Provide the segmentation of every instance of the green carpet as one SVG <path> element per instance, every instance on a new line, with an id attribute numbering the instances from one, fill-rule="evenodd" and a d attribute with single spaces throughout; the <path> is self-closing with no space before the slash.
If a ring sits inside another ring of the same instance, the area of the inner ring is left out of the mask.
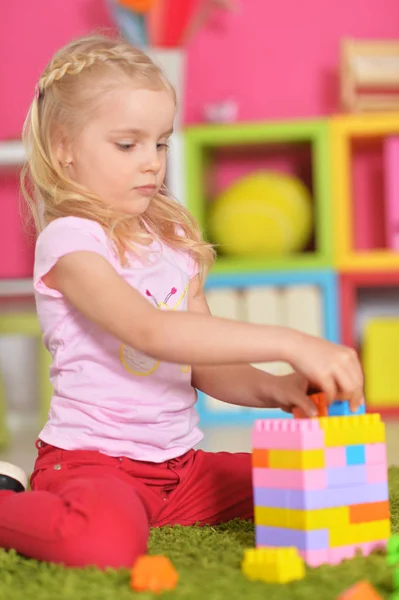
<path id="1" fill-rule="evenodd" d="M 323 567 L 307 571 L 307 576 L 303 581 L 281 586 L 247 581 L 239 569 L 244 549 L 253 546 L 254 540 L 253 524 L 235 521 L 216 528 L 177 527 L 154 530 L 151 535 L 150 550 L 151 554 L 164 554 L 172 560 L 180 575 L 180 581 L 175 591 L 163 594 L 163 598 L 175 598 L 179 600 L 253 600 L 263 598 L 270 600 L 309 600 L 313 597 L 324 600 L 335 600 L 338 594 L 358 580 L 366 578 L 376 587 L 383 598 L 389 598 L 392 593 L 392 569 L 387 566 L 385 555 L 375 554 L 367 558 L 358 557 L 335 567 Z M 0 550 L 0 600 L 126 600 L 136 596 L 142 600 L 147 600 L 160 597 L 152 594 L 137 594 L 129 589 L 129 573 L 124 571 L 102 573 L 93 568 L 82 570 L 68 569 L 23 558 L 12 552 L 7 553 Z M 399 532 L 399 469 L 391 469 L 390 474 L 391 506 L 393 532 Z"/>

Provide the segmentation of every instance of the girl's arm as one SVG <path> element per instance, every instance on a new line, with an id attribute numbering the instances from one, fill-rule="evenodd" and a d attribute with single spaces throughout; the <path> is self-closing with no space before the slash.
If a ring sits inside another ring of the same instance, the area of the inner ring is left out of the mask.
<path id="1" fill-rule="evenodd" d="M 192 385 L 204 393 L 221 401 L 236 405 L 252 407 L 275 407 L 275 388 L 278 383 L 278 378 L 248 364 L 236 364 L 232 365 L 194 365 L 192 369 Z M 210 310 L 205 296 L 200 287 L 199 275 L 190 281 L 188 296 L 188 311 L 211 316 Z"/>
<path id="2" fill-rule="evenodd" d="M 348 398 L 363 398 L 363 380 L 362 371 L 355 351 L 286 328 L 243 323 L 190 312 L 162 311 L 155 308 L 136 290 L 129 285 L 102 256 L 95 253 L 82 251 L 64 255 L 43 279 L 45 284 L 58 290 L 76 309 L 125 343 L 159 360 L 195 365 L 206 364 L 225 364 L 266 362 L 275 360 L 287 362 L 304 375 L 332 399 L 340 393 L 346 393 Z"/>
<path id="3" fill-rule="evenodd" d="M 174 363 L 191 364 L 226 364 L 288 359 L 291 334 L 288 330 L 276 327 L 260 326 L 216 318 L 208 315 L 176 311 L 161 311 L 156 308 L 135 289 L 129 285 L 103 257 L 95 253 L 78 251 L 61 257 L 48 275 L 43 278 L 45 285 L 56 289 L 77 309 L 88 318 L 108 331 L 123 342 L 156 359 Z"/>

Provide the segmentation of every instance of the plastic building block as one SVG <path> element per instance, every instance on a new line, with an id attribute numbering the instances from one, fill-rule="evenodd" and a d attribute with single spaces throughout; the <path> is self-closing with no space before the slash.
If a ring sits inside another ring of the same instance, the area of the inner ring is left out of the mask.
<path id="1" fill-rule="evenodd" d="M 259 525 L 256 528 L 256 542 L 257 546 L 294 546 L 301 550 L 315 550 L 327 548 L 333 548 L 360 544 L 389 538 L 390 532 L 390 520 L 385 520 L 368 523 L 363 523 L 328 529 L 328 528 L 307 530 L 300 530 L 283 527 L 283 528 Z"/>
<path id="2" fill-rule="evenodd" d="M 388 487 L 387 483 L 377 483 L 379 484 L 360 485 L 342 488 L 336 488 L 324 490 L 294 490 L 263 488 L 254 488 L 254 502 L 256 506 L 266 506 L 280 508 L 286 508 L 304 510 L 339 507 L 340 506 L 347 506 L 364 502 L 379 502 L 388 500 Z"/>
<path id="3" fill-rule="evenodd" d="M 169 559 L 164 556 L 155 556 L 143 555 L 136 560 L 131 572 L 131 587 L 136 591 L 142 592 L 147 591 L 158 593 L 167 590 L 174 590 L 177 584 L 179 577 L 177 572 Z"/>
<path id="4" fill-rule="evenodd" d="M 286 548 L 265 548 L 249 549 L 245 551 L 241 567 L 244 575 L 251 580 L 260 580 L 269 583 L 286 583 L 304 578 L 305 574 L 305 566 L 303 561 L 296 548 L 292 547 Z"/>
<path id="5" fill-rule="evenodd" d="M 277 527 L 288 527 L 300 530 L 308 530 L 328 528 L 334 526 L 338 527 L 345 526 L 350 524 L 350 518 L 349 507 L 345 506 L 327 509 L 309 510 L 308 511 L 255 506 L 255 521 L 257 525 L 261 525 Z"/>
<path id="6" fill-rule="evenodd" d="M 366 469 L 367 483 L 376 483 L 383 482 L 387 480 L 387 470 L 386 465 L 366 465 Z"/>
<path id="7" fill-rule="evenodd" d="M 388 541 L 387 546 L 387 561 L 390 566 L 395 565 L 399 563 L 399 535 L 392 535 Z"/>
<path id="8" fill-rule="evenodd" d="M 309 395 L 309 397 L 315 405 L 317 409 L 317 417 L 328 416 L 328 404 L 327 400 L 326 395 L 322 393 L 314 394 Z M 299 407 L 295 407 L 293 410 L 293 414 L 294 418 L 299 419 L 309 418 L 307 414 Z"/>
<path id="9" fill-rule="evenodd" d="M 313 419 L 300 420 L 290 419 L 275 419 L 273 420 L 256 420 L 252 432 L 252 447 L 255 449 L 264 449 L 299 450 L 320 449 L 324 447 L 324 433 L 319 423 L 319 420 Z"/>
<path id="10" fill-rule="evenodd" d="M 334 488 L 351 487 L 357 484 L 367 484 L 367 471 L 365 465 L 352 465 L 354 466 L 349 466 L 326 469 L 328 488 Z"/>
<path id="11" fill-rule="evenodd" d="M 340 447 L 326 448 L 325 453 L 326 468 L 343 467 L 347 465 L 346 447 Z"/>
<path id="12" fill-rule="evenodd" d="M 317 408 L 317 417 L 338 416 L 351 416 L 365 414 L 365 406 L 361 405 L 356 411 L 352 412 L 348 401 L 342 400 L 337 400 L 329 405 L 325 393 L 311 394 L 309 397 L 313 402 Z M 301 408 L 296 407 L 293 411 L 294 418 L 300 418 L 298 419 L 308 418 L 308 417 Z"/>
<path id="13" fill-rule="evenodd" d="M 325 446 L 327 447 L 355 445 L 359 445 L 369 443 L 378 443 L 385 442 L 385 427 L 379 414 L 366 414 L 362 415 L 337 417 L 324 417 L 317 420 L 321 427 L 325 433 Z"/>
<path id="14" fill-rule="evenodd" d="M 353 446 L 348 446 L 346 449 L 346 465 L 361 465 L 365 464 L 366 460 L 365 451 L 365 445 L 357 445 Z"/>
<path id="15" fill-rule="evenodd" d="M 266 449 L 254 449 L 252 453 L 252 467 L 255 468 L 267 468 L 269 465 L 269 457 L 268 450 Z"/>
<path id="16" fill-rule="evenodd" d="M 391 533 L 391 527 L 390 520 L 385 520 L 375 521 L 366 523 L 352 524 L 342 528 L 333 528 L 330 530 L 329 545 L 331 548 L 354 544 L 363 543 L 384 539 L 388 539 Z"/>
<path id="17" fill-rule="evenodd" d="M 256 487 L 279 488 L 284 489 L 326 489 L 327 485 L 326 469 L 308 469 L 310 470 L 300 469 L 295 470 L 287 469 L 279 469 L 253 468 L 253 485 Z"/>
<path id="18" fill-rule="evenodd" d="M 349 511 L 349 518 L 351 524 L 376 521 L 381 520 L 386 520 L 390 518 L 389 502 L 385 501 L 383 502 L 369 503 L 365 504 L 353 505 L 348 507 Z"/>
<path id="19" fill-rule="evenodd" d="M 312 566 L 325 563 L 335 564 L 354 555 L 359 548 L 366 555 L 378 547 L 385 547 L 391 532 L 385 440 L 385 427 L 379 415 L 373 414 L 333 416 L 277 422 L 258 421 L 253 433 L 253 442 L 261 445 L 254 448 L 254 463 L 258 462 L 261 450 L 267 452 L 263 457 L 263 463 L 269 466 L 253 468 L 254 506 L 257 546 L 295 546 L 305 561 Z"/>
<path id="20" fill-rule="evenodd" d="M 349 402 L 344 400 L 339 400 L 332 403 L 328 408 L 328 416 L 353 416 L 358 415 L 365 414 L 365 404 L 361 405 L 356 411 L 352 412 L 350 408 Z"/>
<path id="21" fill-rule="evenodd" d="M 385 467 L 387 463 L 386 448 L 386 443 L 377 443 L 373 444 L 365 444 L 366 464 L 373 464 L 384 465 Z"/>
<path id="22" fill-rule="evenodd" d="M 269 450 L 269 467 L 272 469 L 300 469 L 304 470 L 309 469 L 319 469 L 325 467 L 325 457 L 324 450 L 320 449 L 316 449 L 312 450 Z"/>
<path id="23" fill-rule="evenodd" d="M 266 526 L 256 526 L 256 546 L 268 546 L 287 547 L 294 546 L 299 550 L 316 550 L 328 547 L 329 543 L 329 530 L 325 528 L 316 530 L 297 530 L 289 528 L 282 528 Z"/>
<path id="24" fill-rule="evenodd" d="M 323 550 L 316 550 L 298 551 L 308 565 L 312 567 L 316 567 L 325 564 L 335 565 L 338 564 L 344 560 L 353 558 L 357 553 L 361 552 L 363 556 L 367 556 L 372 552 L 378 549 L 384 549 L 386 546 L 386 540 L 379 540 L 379 541 L 362 544 L 351 545 L 338 548 L 327 548 Z"/>
<path id="25" fill-rule="evenodd" d="M 377 592 L 373 586 L 367 581 L 360 581 L 353 586 L 342 593 L 336 600 L 383 600 L 381 596 Z"/>

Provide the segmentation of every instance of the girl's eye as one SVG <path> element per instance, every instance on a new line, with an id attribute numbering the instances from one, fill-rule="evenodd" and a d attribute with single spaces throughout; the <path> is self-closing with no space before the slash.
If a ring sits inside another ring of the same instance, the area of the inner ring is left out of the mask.
<path id="1" fill-rule="evenodd" d="M 158 143 L 157 145 L 157 149 L 160 150 L 164 150 L 162 149 L 167 150 L 169 148 L 169 144 L 167 143 Z"/>
<path id="2" fill-rule="evenodd" d="M 117 147 L 122 151 L 128 151 L 132 149 L 134 145 L 133 143 L 116 143 Z"/>

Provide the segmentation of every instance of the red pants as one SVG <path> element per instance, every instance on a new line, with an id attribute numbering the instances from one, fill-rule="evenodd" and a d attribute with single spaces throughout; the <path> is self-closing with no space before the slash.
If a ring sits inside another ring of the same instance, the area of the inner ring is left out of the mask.
<path id="1" fill-rule="evenodd" d="M 113 458 L 94 451 L 66 451 L 38 442 L 39 453 L 31 480 L 32 491 L 24 493 L 0 492 L 0 547 L 8 549 L 12 548 L 22 554 L 36 559 L 81 567 L 94 564 L 99 567 L 131 567 L 138 556 L 146 552 L 150 526 L 176 525 L 215 524 L 238 517 L 245 519 L 253 518 L 253 504 L 250 454 L 209 453 L 191 450 L 181 457 L 158 464 L 135 461 L 125 458 Z"/>

